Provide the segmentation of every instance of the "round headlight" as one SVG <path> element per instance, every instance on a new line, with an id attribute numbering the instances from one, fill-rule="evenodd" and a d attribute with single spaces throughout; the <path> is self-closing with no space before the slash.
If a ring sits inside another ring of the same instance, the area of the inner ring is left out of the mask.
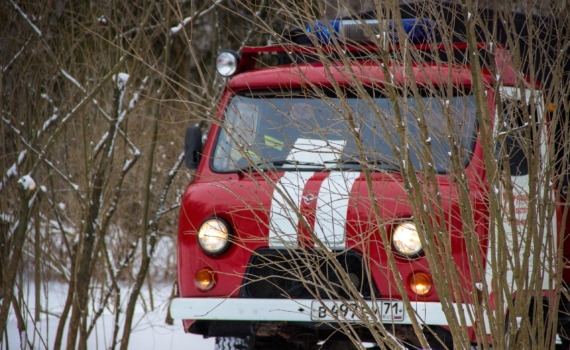
<path id="1" fill-rule="evenodd" d="M 233 75 L 237 71 L 239 60 L 239 54 L 230 50 L 221 52 L 216 59 L 216 69 L 218 73 L 224 77 L 229 77 Z"/>
<path id="2" fill-rule="evenodd" d="M 406 222 L 397 226 L 393 232 L 392 237 L 392 244 L 395 250 L 400 254 L 405 256 L 409 258 L 414 258 L 418 256 L 422 253 L 422 247 L 418 232 L 417 232 L 415 224 L 410 222 Z"/>
<path id="3" fill-rule="evenodd" d="M 229 244 L 229 229 L 226 223 L 219 219 L 213 218 L 205 221 L 200 227 L 198 233 L 198 241 L 201 248 L 208 254 L 219 254 L 225 251 Z"/>

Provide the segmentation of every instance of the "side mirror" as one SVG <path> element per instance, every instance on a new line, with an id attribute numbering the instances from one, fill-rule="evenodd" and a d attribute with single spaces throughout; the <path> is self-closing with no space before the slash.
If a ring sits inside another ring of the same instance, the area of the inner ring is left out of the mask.
<path id="1" fill-rule="evenodd" d="M 187 128 L 185 136 L 185 143 L 184 147 L 185 155 L 185 164 L 188 169 L 193 170 L 197 169 L 201 158 L 202 148 L 202 134 L 201 130 L 199 126 L 195 125 Z"/>

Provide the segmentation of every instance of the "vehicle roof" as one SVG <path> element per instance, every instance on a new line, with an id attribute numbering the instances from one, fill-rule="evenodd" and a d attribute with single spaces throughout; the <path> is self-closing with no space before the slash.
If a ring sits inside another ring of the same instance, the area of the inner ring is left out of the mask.
<path id="1" fill-rule="evenodd" d="M 229 81 L 228 88 L 233 91 L 273 89 L 289 89 L 315 87 L 333 87 L 333 81 L 346 88 L 353 85 L 355 81 L 361 81 L 365 86 L 377 87 L 385 85 L 387 80 L 379 63 L 372 61 L 356 61 L 347 66 L 341 62 L 332 62 L 326 65 L 321 62 L 286 65 L 250 70 L 237 75 Z M 451 84 L 456 87 L 471 88 L 472 82 L 470 67 L 444 64 L 429 63 L 412 63 L 412 69 L 417 86 L 446 86 L 451 72 Z M 391 79 L 395 85 L 401 86 L 410 82 L 410 78 L 405 74 L 403 63 L 393 62 L 387 66 L 391 74 Z M 489 73 L 483 70 L 483 79 L 485 84 L 492 84 L 492 78 Z"/>

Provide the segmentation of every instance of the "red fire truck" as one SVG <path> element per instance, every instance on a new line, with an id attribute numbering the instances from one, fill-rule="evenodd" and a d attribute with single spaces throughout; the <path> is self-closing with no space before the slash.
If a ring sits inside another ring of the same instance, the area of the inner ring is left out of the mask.
<path id="1" fill-rule="evenodd" d="M 337 329 L 357 334 L 362 341 L 375 342 L 369 328 L 358 326 L 365 320 L 375 319 L 407 346 L 420 346 L 414 332 L 414 319 L 434 331 L 426 333 L 428 339 L 440 338 L 433 346 L 454 348 L 446 318 L 413 218 L 413 213 L 401 170 L 406 164 L 397 161 L 396 150 L 408 146 L 412 165 L 420 173 L 425 163 L 420 150 L 429 143 L 441 198 L 452 253 L 448 258 L 464 272 L 460 277 L 467 286 L 484 284 L 492 289 L 492 270 L 474 281 L 466 263 L 471 257 L 463 237 L 459 197 L 447 194 L 456 192 L 450 173 L 452 154 L 456 149 L 445 132 L 453 129 L 455 142 L 462 144 L 460 162 L 464 167 L 479 246 L 488 250 L 479 252 L 483 261 L 490 265 L 493 242 L 489 242 L 489 192 L 505 190 L 488 186 L 470 66 L 450 59 L 436 62 L 427 58 L 448 52 L 444 44 L 425 43 L 433 33 L 433 21 L 422 19 L 403 19 L 401 25 L 408 38 L 398 41 L 389 21 L 353 19 L 313 23 L 289 36 L 293 42 L 307 40 L 303 44 L 246 47 L 239 53 L 224 50 L 217 58 L 217 71 L 228 79 L 218 108 L 219 120 L 213 122 L 204 146 L 200 126 L 191 126 L 186 133 L 186 166 L 197 171 L 195 179 L 187 188 L 181 202 L 178 243 L 179 297 L 172 301 L 170 312 L 175 319 L 182 319 L 187 332 L 218 338 L 218 348 L 268 349 L 296 348 L 313 349 L 324 341 L 323 349 L 349 348 L 349 344 Z M 514 86 L 517 73 L 512 70 L 509 52 L 491 43 L 479 43 L 479 50 L 493 50 L 498 69 L 502 72 L 501 87 L 497 90 L 490 70 L 482 68 L 487 110 L 496 116 L 496 90 L 504 101 L 522 101 L 533 105 L 534 120 L 546 118 L 548 111 L 537 82 L 524 91 Z M 391 141 L 381 135 L 393 135 L 397 132 L 395 105 L 383 88 L 388 83 L 399 92 L 408 83 L 403 62 L 393 61 L 386 68 L 381 58 L 368 59 L 381 49 L 394 52 L 407 47 L 427 55 L 411 65 L 419 93 L 406 97 L 401 122 L 407 125 L 407 144 L 395 135 Z M 511 179 L 516 185 L 514 226 L 524 225 L 529 202 L 525 187 L 530 182 L 524 159 L 516 151 L 516 141 L 507 142 L 512 160 Z M 359 26 L 376 29 L 376 39 L 385 34 L 380 27 L 388 28 L 391 45 L 380 49 Z M 429 119 L 428 140 L 423 140 L 413 112 L 421 106 Z M 457 112 L 457 123 L 450 126 L 442 120 L 446 106 Z M 468 52 L 467 43 L 453 43 L 451 47 L 456 58 Z M 395 279 L 402 284 L 412 309 L 407 311 Z M 545 289 L 551 288 L 547 265 L 542 279 Z M 556 238 L 543 238 L 543 247 L 555 247 Z M 266 55 L 276 56 L 279 62 L 266 67 Z M 550 223 L 554 233 L 561 225 L 556 215 Z M 382 222 L 389 241 L 380 237 L 378 223 Z M 467 317 L 464 323 L 468 328 L 481 321 Z M 508 238 L 514 229 L 505 222 L 505 234 Z M 388 263 L 388 254 L 394 256 L 396 271 Z M 514 122 L 508 126 L 514 130 L 525 125 Z M 469 299 L 456 310 L 469 309 Z M 493 126 L 494 134 L 501 134 L 500 126 Z M 355 78 L 363 89 L 355 91 Z M 443 104 L 438 92 L 445 89 Z M 471 342 L 477 341 L 475 332 L 471 332 Z M 379 110 L 385 122 L 377 121 Z"/>

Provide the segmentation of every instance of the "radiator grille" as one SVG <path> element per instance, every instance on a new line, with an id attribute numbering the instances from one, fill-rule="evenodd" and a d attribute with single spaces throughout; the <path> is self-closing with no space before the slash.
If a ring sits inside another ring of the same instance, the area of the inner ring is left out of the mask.
<path id="1" fill-rule="evenodd" d="M 249 298 L 277 298 L 310 299 L 319 298 L 324 299 L 339 298 L 350 299 L 345 283 L 340 281 L 347 277 L 363 297 L 370 298 L 373 294 L 379 297 L 374 287 L 369 283 L 362 258 L 358 253 L 351 251 L 346 251 L 338 253 L 333 253 L 334 257 L 327 256 L 321 252 L 315 251 L 290 251 L 270 249 L 264 249 L 256 252 L 252 255 L 240 293 L 240 297 Z M 332 258 L 338 262 L 343 272 L 339 273 L 335 267 Z"/>

